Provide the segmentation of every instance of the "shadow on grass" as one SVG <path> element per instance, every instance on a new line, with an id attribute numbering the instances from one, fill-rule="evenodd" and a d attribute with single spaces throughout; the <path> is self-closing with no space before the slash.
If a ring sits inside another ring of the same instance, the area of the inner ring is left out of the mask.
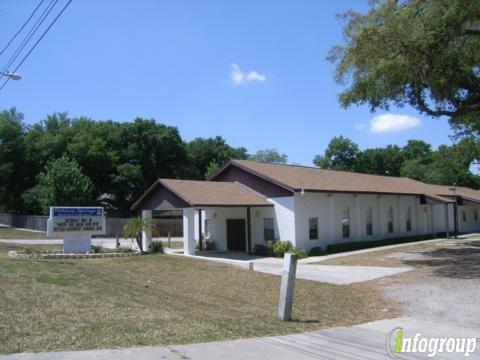
<path id="1" fill-rule="evenodd" d="M 310 319 L 301 320 L 293 318 L 293 319 L 290 321 L 294 323 L 305 324 L 316 324 L 321 322 L 320 320 L 316 320 Z"/>
<path id="2" fill-rule="evenodd" d="M 430 251 L 420 253 L 425 256 L 425 259 L 403 260 L 406 265 L 414 267 L 433 267 L 436 275 L 440 277 L 463 279 L 480 279 L 480 241 L 466 243 L 467 247 L 462 247 L 442 248 Z"/>

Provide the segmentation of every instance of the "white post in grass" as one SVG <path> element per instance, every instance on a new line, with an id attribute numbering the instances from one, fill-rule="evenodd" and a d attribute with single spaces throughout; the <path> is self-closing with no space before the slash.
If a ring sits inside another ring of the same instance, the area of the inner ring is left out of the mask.
<path id="1" fill-rule="evenodd" d="M 152 214 L 152 210 L 142 210 L 142 218 L 143 220 L 147 220 L 149 222 L 147 226 L 142 231 L 142 247 L 144 252 L 148 252 L 150 246 L 152 242 L 152 231 L 151 226 Z"/>
<path id="2" fill-rule="evenodd" d="M 191 208 L 184 208 L 183 211 L 183 232 L 184 250 L 184 254 L 191 255 L 195 255 L 195 233 L 194 220 L 195 210 Z"/>
<path id="3" fill-rule="evenodd" d="M 285 253 L 284 257 L 284 261 L 282 274 L 280 294 L 279 303 L 278 314 L 280 321 L 289 321 L 291 320 L 293 301 L 295 280 L 296 274 L 297 259 L 297 255 L 290 253 Z"/>

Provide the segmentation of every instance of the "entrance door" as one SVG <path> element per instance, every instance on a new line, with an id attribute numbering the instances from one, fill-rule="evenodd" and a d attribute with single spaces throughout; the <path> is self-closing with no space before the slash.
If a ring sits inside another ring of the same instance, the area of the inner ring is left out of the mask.
<path id="1" fill-rule="evenodd" d="M 226 224 L 227 228 L 227 246 L 228 250 L 233 251 L 241 251 L 246 252 L 246 241 L 245 220 L 243 219 L 228 219 Z"/>

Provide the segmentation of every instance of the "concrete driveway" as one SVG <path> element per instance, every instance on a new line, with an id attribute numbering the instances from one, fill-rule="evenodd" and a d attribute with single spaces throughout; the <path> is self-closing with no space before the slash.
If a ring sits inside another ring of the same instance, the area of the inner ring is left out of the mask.
<path id="1" fill-rule="evenodd" d="M 401 273 L 411 270 L 411 268 L 405 267 L 387 267 L 357 266 L 339 266 L 306 264 L 299 262 L 297 265 L 296 278 L 320 282 L 342 285 L 372 280 Z M 283 259 L 275 258 L 264 258 L 253 260 L 253 270 L 261 272 L 280 276 L 282 273 Z"/>

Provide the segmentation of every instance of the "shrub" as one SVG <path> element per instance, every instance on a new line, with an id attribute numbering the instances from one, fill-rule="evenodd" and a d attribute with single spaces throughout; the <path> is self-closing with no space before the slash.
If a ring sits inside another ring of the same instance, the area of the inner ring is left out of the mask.
<path id="1" fill-rule="evenodd" d="M 254 247 L 253 252 L 255 255 L 266 256 L 283 257 L 286 252 L 294 252 L 294 247 L 290 241 L 267 241 L 266 245 L 260 244 L 256 244 Z M 299 252 L 302 249 L 298 249 Z"/>
<path id="2" fill-rule="evenodd" d="M 150 245 L 149 246 L 149 251 L 153 253 L 163 253 L 163 245 L 161 241 L 152 241 Z"/>
<path id="3" fill-rule="evenodd" d="M 106 252 L 121 253 L 129 253 L 133 252 L 133 250 L 132 248 L 118 247 L 117 248 L 111 249 L 110 249 Z"/>
<path id="4" fill-rule="evenodd" d="M 214 241 L 205 241 L 205 250 L 207 251 L 214 250 L 216 249 L 216 245 Z"/>
<path id="5" fill-rule="evenodd" d="M 326 254 L 326 252 L 321 249 L 323 248 L 319 247 L 313 247 L 310 251 L 309 256 L 321 256 Z"/>
<path id="6" fill-rule="evenodd" d="M 276 241 L 274 245 L 273 256 L 278 257 L 283 257 L 286 252 L 290 252 L 293 250 L 293 246 L 291 242 L 289 241 Z"/>
<path id="7" fill-rule="evenodd" d="M 393 238 L 363 242 L 352 242 L 333 244 L 328 245 L 326 252 L 330 254 L 335 253 L 350 251 L 360 250 L 365 249 L 382 246 L 392 245 L 404 243 L 414 242 L 424 240 L 432 239 L 433 235 L 422 235 L 407 237 Z"/>
<path id="8" fill-rule="evenodd" d="M 262 256 L 268 256 L 267 249 L 266 245 L 262 244 L 255 244 L 253 251 L 254 256 L 255 255 Z"/>
<path id="9" fill-rule="evenodd" d="M 102 251 L 102 247 L 97 245 L 92 245 L 91 250 L 92 253 L 101 253 Z"/>
<path id="10" fill-rule="evenodd" d="M 308 257 L 308 256 L 307 252 L 303 249 L 299 248 L 294 248 L 291 252 L 297 255 L 298 259 L 302 259 Z"/>

